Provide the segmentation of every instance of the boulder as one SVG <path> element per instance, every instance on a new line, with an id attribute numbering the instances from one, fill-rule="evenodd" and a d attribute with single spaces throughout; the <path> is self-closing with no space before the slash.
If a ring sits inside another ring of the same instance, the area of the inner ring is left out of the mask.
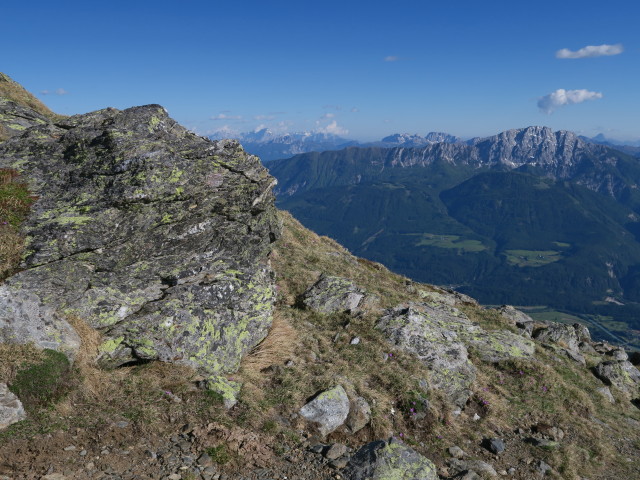
<path id="1" fill-rule="evenodd" d="M 376 441 L 366 444 L 357 451 L 351 459 L 343 472 L 344 476 L 349 480 L 437 480 L 438 478 L 436 466 L 428 459 L 398 440 L 393 438 L 388 441 Z"/>
<path id="2" fill-rule="evenodd" d="M 312 400 L 302 407 L 299 412 L 302 417 L 309 421 L 317 424 L 318 430 L 321 435 L 325 436 L 332 432 L 342 425 L 346 420 L 349 413 L 350 405 L 349 399 L 345 390 L 342 386 L 339 385 L 329 390 L 323 391 Z"/>
<path id="3" fill-rule="evenodd" d="M 386 311 L 375 327 L 382 331 L 393 345 L 417 356 L 431 371 L 430 383 L 432 387 L 443 391 L 452 404 L 463 408 L 471 393 L 470 386 L 475 379 L 476 371 L 468 356 L 469 348 L 483 361 L 494 363 L 511 358 L 528 358 L 533 356 L 535 349 L 533 341 L 505 330 L 486 331 L 470 321 L 464 313 L 451 305 L 443 304 L 411 304 Z"/>
<path id="4" fill-rule="evenodd" d="M 366 294 L 362 290 L 351 281 L 341 277 L 324 275 L 323 273 L 318 281 L 306 290 L 301 299 L 302 303 L 309 309 L 325 314 L 355 310 L 361 303 Z"/>
<path id="5" fill-rule="evenodd" d="M 463 460 L 454 458 L 449 460 L 447 462 L 454 473 L 459 474 L 470 471 L 475 472 L 483 477 L 494 478 L 498 477 L 498 474 L 492 465 L 480 460 Z"/>
<path id="6" fill-rule="evenodd" d="M 44 125 L 49 123 L 49 119 L 37 112 L 27 107 L 22 106 L 5 98 L 0 98 L 0 128 L 0 133 L 9 138 L 19 136 L 29 128 L 38 125 Z M 0 82 L 5 76 L 0 73 Z M 4 139 L 0 137 L 0 142 Z"/>
<path id="7" fill-rule="evenodd" d="M 470 387 L 476 377 L 476 370 L 468 357 L 468 351 L 457 331 L 466 328 L 478 330 L 466 317 L 463 313 L 453 307 L 444 305 L 434 307 L 423 304 L 412 304 L 407 307 L 399 307 L 389 310 L 375 326 L 384 333 L 391 344 L 413 354 L 429 368 L 431 375 L 429 381 L 431 387 L 443 391 L 451 403 L 463 408 L 471 394 Z"/>
<path id="8" fill-rule="evenodd" d="M 16 395 L 9 391 L 7 385 L 3 383 L 0 383 L 0 430 L 4 429 L 13 424 L 25 419 L 26 418 L 26 414 L 22 404 Z"/>
<path id="9" fill-rule="evenodd" d="M 620 361 L 612 360 L 610 361 L 604 361 L 598 364 L 594 369 L 596 376 L 602 380 L 607 385 L 614 386 L 624 393 L 633 397 L 637 396 L 640 388 L 640 371 L 628 361 Z"/>
<path id="10" fill-rule="evenodd" d="M 579 342 L 581 341 L 574 326 L 560 323 L 549 322 L 546 327 L 536 330 L 531 336 L 542 343 L 548 343 L 555 344 L 578 353 L 579 350 Z"/>
<path id="11" fill-rule="evenodd" d="M 102 333 L 106 341 L 99 347 L 101 364 L 114 367 L 128 362 L 156 360 L 189 364 L 211 378 L 237 370 L 241 357 L 265 337 L 270 326 L 276 287 L 268 261 L 271 243 L 278 238 L 280 230 L 271 189 L 275 183 L 257 157 L 246 154 L 236 141 L 212 141 L 198 136 L 177 124 L 160 105 L 151 105 L 123 110 L 107 109 L 45 123 L 44 117 L 0 146 L 0 167 L 20 170 L 38 199 L 22 229 L 27 239 L 22 271 L 6 280 L 0 291 L 0 342 L 32 343 L 73 355 L 80 342 L 67 319 L 77 315 Z"/>
<path id="12" fill-rule="evenodd" d="M 531 337 L 535 321 L 532 318 L 521 311 L 510 305 L 504 305 L 495 309 L 504 318 L 512 325 L 518 328 L 524 336 Z"/>

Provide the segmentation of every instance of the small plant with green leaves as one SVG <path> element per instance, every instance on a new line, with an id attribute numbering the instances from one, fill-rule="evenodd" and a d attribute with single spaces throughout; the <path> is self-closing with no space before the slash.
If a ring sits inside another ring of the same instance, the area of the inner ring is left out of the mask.
<path id="1" fill-rule="evenodd" d="M 42 360 L 36 363 L 26 364 L 19 370 L 9 387 L 11 391 L 19 397 L 27 409 L 36 409 L 49 407 L 67 394 L 73 385 L 73 372 L 69 361 L 63 353 L 54 350 L 44 349 Z"/>
<path id="2" fill-rule="evenodd" d="M 214 462 L 220 465 L 228 464 L 231 459 L 231 455 L 227 448 L 225 444 L 221 444 L 214 447 L 209 447 L 204 450 Z"/>

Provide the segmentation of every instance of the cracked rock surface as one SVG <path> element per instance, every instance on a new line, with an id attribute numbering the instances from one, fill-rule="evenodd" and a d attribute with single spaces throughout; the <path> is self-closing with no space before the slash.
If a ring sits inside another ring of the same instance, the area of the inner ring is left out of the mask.
<path id="1" fill-rule="evenodd" d="M 271 191 L 275 181 L 254 156 L 246 154 L 235 140 L 214 142 L 191 133 L 171 119 L 161 106 L 151 105 L 122 110 L 106 109 L 53 122 L 38 117 L 38 122 L 0 145 L 0 167 L 19 170 L 38 199 L 23 227 L 27 245 L 22 270 L 0 286 L 0 342 L 33 343 L 62 351 L 72 358 L 79 345 L 78 336 L 67 320 L 75 315 L 102 332 L 106 341 L 99 347 L 101 364 L 116 366 L 132 361 L 157 360 L 188 364 L 212 377 L 236 370 L 242 355 L 264 338 L 270 325 L 275 289 L 268 257 L 270 246 L 281 234 Z"/>

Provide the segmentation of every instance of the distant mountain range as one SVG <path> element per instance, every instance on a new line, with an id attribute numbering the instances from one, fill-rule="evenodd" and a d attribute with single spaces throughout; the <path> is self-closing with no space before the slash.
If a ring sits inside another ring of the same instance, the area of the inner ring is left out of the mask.
<path id="1" fill-rule="evenodd" d="M 432 132 L 423 137 L 416 134 L 412 135 L 407 133 L 390 135 L 377 142 L 363 143 L 327 133 L 311 132 L 304 132 L 277 134 L 266 128 L 255 131 L 231 135 L 227 132 L 217 133 L 208 137 L 214 140 L 231 137 L 240 141 L 246 151 L 261 158 L 263 162 L 290 157 L 297 154 L 315 151 L 339 150 L 347 147 L 356 146 L 363 147 L 372 146 L 385 147 L 389 148 L 398 146 L 409 147 L 418 147 L 442 142 L 447 143 L 463 142 L 460 138 L 446 133 Z"/>
<path id="2" fill-rule="evenodd" d="M 379 262 L 416 280 L 452 286 L 487 303 L 508 303 L 524 305 L 549 305 L 566 310 L 613 315 L 640 329 L 640 272 L 640 161 L 610 146 L 589 142 L 570 131 L 554 131 L 545 127 L 531 127 L 506 131 L 494 136 L 453 143 L 436 143 L 418 147 L 349 147 L 339 151 L 311 152 L 267 164 L 277 181 L 278 206 L 291 212 L 309 228 L 340 241 L 356 254 Z"/>
<path id="3" fill-rule="evenodd" d="M 403 147 L 407 148 L 422 147 L 441 143 L 474 145 L 484 140 L 484 138 L 474 138 L 467 140 L 444 132 L 430 132 L 423 136 L 416 134 L 398 133 L 387 136 L 376 142 L 361 142 L 328 133 L 316 132 L 275 133 L 266 128 L 250 132 L 232 134 L 222 131 L 208 137 L 214 140 L 225 138 L 234 138 L 240 141 L 246 151 L 261 158 L 263 162 L 287 158 L 299 154 L 310 152 L 320 152 L 330 150 L 339 150 L 349 147 L 381 147 L 386 148 Z M 611 147 L 634 156 L 640 157 L 640 142 L 625 144 L 621 144 L 606 138 L 602 133 L 592 138 L 582 136 L 578 137 L 585 142 L 599 144 Z"/>

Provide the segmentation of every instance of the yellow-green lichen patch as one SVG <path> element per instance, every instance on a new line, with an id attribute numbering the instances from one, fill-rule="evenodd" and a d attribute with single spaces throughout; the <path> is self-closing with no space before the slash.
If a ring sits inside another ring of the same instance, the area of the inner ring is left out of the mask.
<path id="1" fill-rule="evenodd" d="M 99 347 L 100 352 L 109 354 L 114 352 L 122 342 L 124 339 L 124 335 L 116 338 L 110 339 L 102 343 Z"/>

